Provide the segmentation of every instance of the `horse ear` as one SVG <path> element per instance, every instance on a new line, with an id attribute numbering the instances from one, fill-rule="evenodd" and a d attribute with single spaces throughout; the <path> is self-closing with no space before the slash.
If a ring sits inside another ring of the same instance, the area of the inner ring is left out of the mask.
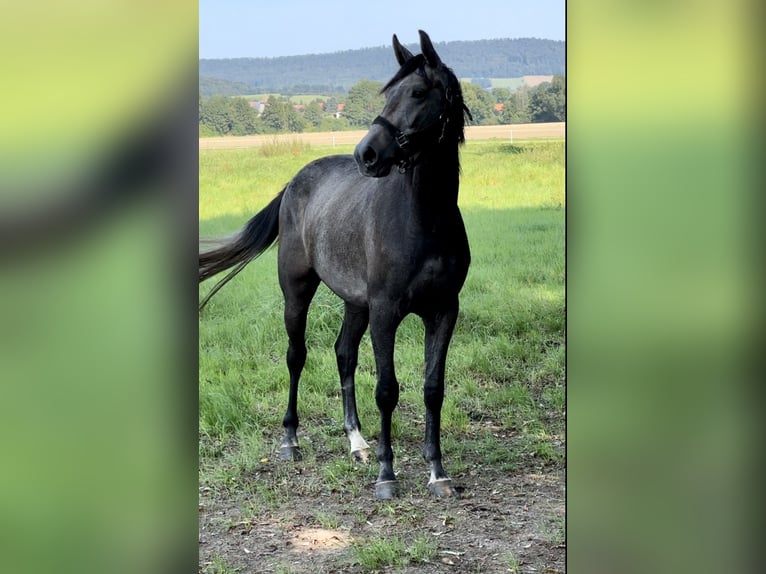
<path id="1" fill-rule="evenodd" d="M 428 35 L 423 30 L 419 30 L 421 45 L 421 50 L 429 66 L 436 68 L 441 64 L 441 60 L 436 52 Z"/>
<path id="2" fill-rule="evenodd" d="M 393 36 L 393 47 L 396 58 L 400 66 L 403 66 L 406 61 L 413 57 L 413 54 L 405 47 L 400 43 L 395 33 Z"/>

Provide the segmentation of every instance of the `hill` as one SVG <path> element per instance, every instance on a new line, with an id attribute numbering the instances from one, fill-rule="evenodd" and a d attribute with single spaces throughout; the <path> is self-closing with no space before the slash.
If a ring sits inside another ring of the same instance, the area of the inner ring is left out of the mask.
<path id="1" fill-rule="evenodd" d="M 204 96 L 219 94 L 233 95 L 271 91 L 285 93 L 292 91 L 313 92 L 343 92 L 361 80 L 387 81 L 397 69 L 390 45 L 324 54 L 266 58 L 199 59 L 200 93 Z M 511 78 L 525 76 L 565 74 L 565 42 L 532 38 L 469 41 L 437 42 L 435 46 L 443 60 L 451 66 L 459 78 Z M 410 44 L 409 48 L 415 53 L 419 52 L 418 44 Z"/>

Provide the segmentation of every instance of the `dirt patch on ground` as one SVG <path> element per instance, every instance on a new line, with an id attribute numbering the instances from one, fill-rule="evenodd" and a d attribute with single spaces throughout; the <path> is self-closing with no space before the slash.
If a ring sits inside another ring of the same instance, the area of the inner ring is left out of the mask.
<path id="1" fill-rule="evenodd" d="M 207 574 L 228 572 L 309 573 L 414 572 L 565 573 L 565 492 L 563 467 L 533 460 L 509 471 L 479 459 L 452 477 L 461 492 L 461 498 L 447 500 L 431 498 L 426 489 L 427 473 L 425 464 L 412 455 L 396 463 L 403 494 L 398 500 L 374 501 L 374 472 L 360 472 L 359 492 L 354 494 L 320 486 L 321 480 L 301 464 L 268 460 L 248 477 L 247 485 L 229 489 L 200 485 L 199 571 Z M 363 564 L 359 554 L 377 541 L 395 539 L 406 548 L 416 539 L 428 546 L 428 551 L 410 554 L 395 566 Z M 263 508 L 263 493 L 274 491 L 273 505 Z"/>

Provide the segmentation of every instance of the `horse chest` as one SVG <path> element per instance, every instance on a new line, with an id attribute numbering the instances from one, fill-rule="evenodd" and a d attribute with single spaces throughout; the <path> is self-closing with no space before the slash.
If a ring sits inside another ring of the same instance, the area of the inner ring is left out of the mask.
<path id="1" fill-rule="evenodd" d="M 444 294 L 452 295 L 459 291 L 465 276 L 462 267 L 454 257 L 436 255 L 425 258 L 414 275 L 408 289 L 412 299 L 428 298 Z"/>
<path id="2" fill-rule="evenodd" d="M 447 231 L 440 229 L 424 229 L 421 225 L 414 226 L 408 225 L 394 231 L 389 229 L 384 245 L 378 245 L 373 256 L 368 258 L 373 283 L 385 285 L 385 289 L 392 297 L 411 302 L 416 306 L 443 298 L 453 298 L 460 290 L 466 276 L 470 257 L 466 238 L 461 226 L 451 224 Z"/>

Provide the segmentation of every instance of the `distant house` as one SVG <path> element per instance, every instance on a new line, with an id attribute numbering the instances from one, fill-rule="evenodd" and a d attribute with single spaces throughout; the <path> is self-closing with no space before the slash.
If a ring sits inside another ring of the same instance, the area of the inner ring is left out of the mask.
<path id="1" fill-rule="evenodd" d="M 336 112 L 334 115 L 336 119 L 337 119 L 341 117 L 341 113 L 345 108 L 345 103 L 338 103 Z"/>
<path id="2" fill-rule="evenodd" d="M 258 114 L 262 114 L 265 107 L 265 103 L 257 100 L 252 100 L 248 101 L 248 103 L 251 108 L 255 109 Z"/>
<path id="3" fill-rule="evenodd" d="M 502 113 L 504 109 L 504 104 L 502 103 L 495 103 L 494 106 L 494 111 L 498 113 Z"/>

